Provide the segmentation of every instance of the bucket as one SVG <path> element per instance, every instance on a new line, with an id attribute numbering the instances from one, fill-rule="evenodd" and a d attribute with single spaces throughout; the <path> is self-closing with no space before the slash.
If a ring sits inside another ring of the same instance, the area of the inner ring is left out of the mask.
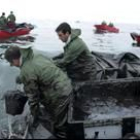
<path id="1" fill-rule="evenodd" d="M 24 109 L 24 107 L 27 101 L 27 98 L 24 94 L 24 93 L 18 90 L 13 90 L 15 91 L 8 91 L 5 96 L 5 103 L 6 113 L 12 115 L 17 115 L 22 114 L 22 113 Z"/>

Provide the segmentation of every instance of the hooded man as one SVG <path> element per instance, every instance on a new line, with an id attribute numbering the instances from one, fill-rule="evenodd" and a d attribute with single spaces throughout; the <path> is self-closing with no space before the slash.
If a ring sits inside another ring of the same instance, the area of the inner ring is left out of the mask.
<path id="1" fill-rule="evenodd" d="M 61 23 L 55 30 L 60 40 L 65 43 L 63 58 L 62 56 L 60 60 L 59 57 L 55 57 L 54 60 L 57 66 L 62 67 L 60 68 L 65 69 L 68 75 L 71 79 L 74 85 L 74 87 L 77 86 L 77 83 L 89 81 L 87 80 L 95 80 L 96 78 L 96 74 L 95 59 L 93 55 L 92 55 L 84 41 L 79 37 L 81 34 L 81 30 L 79 29 L 71 29 L 70 25 L 69 24 L 64 22 L 65 23 Z"/>
<path id="2" fill-rule="evenodd" d="M 9 22 L 11 22 L 15 23 L 16 19 L 15 14 L 14 16 L 13 11 L 11 11 L 7 18 L 8 23 Z"/>
<path id="3" fill-rule="evenodd" d="M 0 18 L 0 29 L 5 30 L 7 27 L 7 20 L 5 16 L 5 13 L 3 12 Z"/>
<path id="4" fill-rule="evenodd" d="M 24 85 L 24 90 L 28 98 L 31 113 L 34 117 L 34 121 L 32 122 L 37 122 L 37 121 L 40 117 L 40 105 L 44 107 L 49 117 L 45 116 L 45 120 L 49 122 L 46 124 L 49 124 L 48 130 L 49 130 L 58 138 L 66 138 L 66 129 L 67 117 L 68 107 L 72 90 L 71 82 L 65 73 L 60 69 L 53 64 L 52 61 L 40 54 L 35 54 L 31 48 L 26 49 L 22 49 L 18 47 L 11 46 L 11 47 L 6 50 L 5 55 L 5 59 L 13 66 L 19 67 L 21 71 L 20 74 L 20 78 L 22 82 Z M 46 119 L 49 118 L 48 120 Z"/>
<path id="5" fill-rule="evenodd" d="M 11 11 L 7 18 L 7 23 L 9 28 L 15 28 L 16 17 L 15 16 L 13 13 L 13 11 Z"/>

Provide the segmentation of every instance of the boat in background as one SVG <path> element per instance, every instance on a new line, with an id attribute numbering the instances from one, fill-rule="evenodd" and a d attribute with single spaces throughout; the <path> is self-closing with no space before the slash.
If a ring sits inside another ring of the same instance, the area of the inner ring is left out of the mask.
<path id="1" fill-rule="evenodd" d="M 139 45 L 140 45 L 140 34 L 133 32 L 131 33 L 130 34 L 130 35 L 135 42 L 136 40 L 136 44 Z"/>
<path id="2" fill-rule="evenodd" d="M 96 28 L 96 32 L 103 33 L 119 33 L 119 29 L 115 27 L 114 27 L 113 23 L 109 23 L 107 26 L 106 22 L 102 22 L 102 24 L 98 24 L 93 26 Z"/>
<path id="3" fill-rule="evenodd" d="M 22 24 L 17 24 L 15 29 L 12 29 L 0 30 L 0 40 L 8 39 L 8 38 L 20 36 L 29 34 L 32 29 L 34 29 L 34 26 L 30 24 L 24 23 L 20 23 Z"/>

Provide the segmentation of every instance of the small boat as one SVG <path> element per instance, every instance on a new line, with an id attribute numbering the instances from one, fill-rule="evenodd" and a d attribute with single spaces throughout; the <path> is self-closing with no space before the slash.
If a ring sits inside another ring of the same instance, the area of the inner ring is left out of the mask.
<path id="1" fill-rule="evenodd" d="M 134 33 L 130 33 L 130 35 L 134 41 L 136 41 L 137 44 L 140 45 L 140 34 L 133 32 Z"/>
<path id="2" fill-rule="evenodd" d="M 15 29 L 12 29 L 0 30 L 0 39 L 3 39 L 1 40 L 6 39 L 13 37 L 21 36 L 24 35 L 29 34 L 32 29 L 34 28 L 33 25 L 25 23 L 21 23 L 23 24 L 17 24 Z"/>
<path id="3" fill-rule="evenodd" d="M 94 27 L 95 27 L 97 32 L 108 33 L 108 32 L 113 33 L 119 33 L 119 29 L 113 26 L 113 27 L 110 26 L 105 24 L 102 24 L 98 25 L 94 25 Z"/>

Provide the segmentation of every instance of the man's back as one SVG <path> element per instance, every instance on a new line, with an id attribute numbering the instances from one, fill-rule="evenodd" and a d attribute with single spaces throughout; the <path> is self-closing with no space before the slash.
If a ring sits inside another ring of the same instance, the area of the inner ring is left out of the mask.
<path id="1" fill-rule="evenodd" d="M 70 91 L 72 90 L 71 86 L 71 82 L 68 78 L 66 74 L 60 69 L 53 64 L 50 60 L 43 56 L 39 54 L 31 55 L 31 52 L 29 57 L 29 54 L 28 54 L 25 61 L 23 59 L 23 64 L 21 68 L 21 75 L 23 78 L 23 83 L 27 84 L 29 79 L 36 79 L 38 82 L 40 86 L 41 87 L 39 87 L 41 91 L 46 98 L 46 101 L 49 99 L 54 97 L 56 99 L 62 96 L 69 96 Z M 48 97 L 50 98 L 47 99 L 47 97 Z M 27 86 L 28 88 L 28 85 Z"/>

